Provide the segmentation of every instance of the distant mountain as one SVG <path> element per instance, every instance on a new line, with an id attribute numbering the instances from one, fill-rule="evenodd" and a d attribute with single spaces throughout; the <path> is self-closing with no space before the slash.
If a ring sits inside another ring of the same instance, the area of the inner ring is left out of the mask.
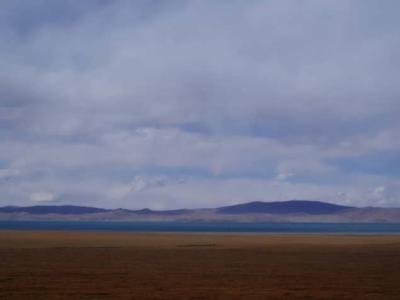
<path id="1" fill-rule="evenodd" d="M 66 205 L 61 206 L 36 206 L 24 207 L 12 206 L 0 207 L 0 213 L 18 213 L 41 214 L 58 214 L 67 215 L 71 214 L 75 215 L 88 214 L 98 213 L 110 211 L 110 210 L 100 208 L 90 207 L 78 206 Z"/>
<path id="2" fill-rule="evenodd" d="M 88 220 L 97 221 L 104 220 L 127 221 L 229 221 L 252 222 L 385 222 L 400 223 L 400 208 L 388 208 L 370 207 L 360 208 L 340 205 L 317 201 L 297 200 L 278 202 L 252 202 L 216 208 L 192 209 L 160 210 L 143 209 L 139 210 L 117 209 L 108 209 L 70 205 L 56 206 L 40 206 L 20 207 L 14 206 L 0 207 L 0 220 Z"/>
<path id="3" fill-rule="evenodd" d="M 191 212 L 191 210 L 190 209 L 186 209 L 168 210 L 155 210 L 147 209 L 143 209 L 141 210 L 128 210 L 131 212 L 136 214 L 145 215 L 159 215 L 170 216 L 186 214 Z"/>
<path id="4" fill-rule="evenodd" d="M 0 213 L 25 213 L 37 215 L 55 214 L 66 215 L 78 215 L 91 214 L 112 212 L 127 213 L 132 213 L 142 215 L 175 215 L 184 214 L 191 211 L 186 209 L 170 210 L 157 211 L 149 209 L 134 210 L 122 209 L 106 209 L 93 207 L 77 206 L 70 205 L 54 206 L 32 206 L 26 207 L 12 206 L 0 207 Z"/>
<path id="5" fill-rule="evenodd" d="M 309 214 L 313 215 L 324 214 L 332 214 L 345 211 L 354 208 L 354 207 L 332 204 L 318 201 L 292 200 L 293 201 L 273 202 L 252 202 L 248 203 L 222 207 L 217 209 L 217 213 L 226 214 L 252 214 L 256 213 L 281 214 Z"/>

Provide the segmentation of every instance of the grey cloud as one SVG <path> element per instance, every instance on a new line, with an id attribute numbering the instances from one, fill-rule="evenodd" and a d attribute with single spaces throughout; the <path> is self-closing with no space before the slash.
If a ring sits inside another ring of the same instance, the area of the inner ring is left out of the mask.
<path id="1" fill-rule="evenodd" d="M 300 195 L 313 183 L 313 191 L 303 196 L 337 195 L 348 178 L 346 167 L 364 174 L 363 168 L 351 163 L 357 156 L 372 157 L 379 163 L 379 153 L 400 151 L 397 136 L 400 129 L 399 78 L 399 23 L 396 12 L 400 7 L 396 1 L 386 1 L 378 5 L 376 1 L 268 1 L 100 1 L 40 1 L 34 4 L 21 1 L 3 1 L 0 5 L 2 14 L 0 42 L 0 161 L 5 169 L 17 169 L 21 171 L 16 180 L 29 189 L 7 188 L 0 184 L 0 191 L 22 202 L 32 193 L 55 193 L 54 199 L 69 194 L 63 201 L 73 198 L 74 193 L 112 205 L 116 200 L 112 191 L 130 184 L 134 178 L 122 178 L 113 170 L 124 168 L 135 174 L 151 169 L 171 168 L 200 170 L 214 179 L 205 182 L 210 186 L 224 186 L 221 176 L 239 177 L 256 180 L 260 176 L 274 183 L 278 177 Z M 191 185 L 186 180 L 184 184 L 157 188 L 157 206 L 178 204 L 177 195 Z M 394 175 L 384 168 L 370 184 L 385 187 L 385 178 Z M 364 186 L 356 184 L 351 201 L 362 201 Z M 88 188 L 72 182 L 71 173 L 78 174 L 81 170 Z M 109 188 L 102 187 L 100 193 L 88 185 L 95 181 L 103 181 Z M 34 174 L 43 174 L 40 184 L 29 178 Z M 204 198 L 227 197 L 217 191 L 215 197 L 207 193 Z M 281 199 L 295 196 L 282 190 Z M 277 196 L 272 187 L 261 191 Z M 187 194 L 189 207 L 192 201 L 209 201 L 191 198 Z M 389 195 L 381 192 L 380 198 L 393 199 Z M 248 198 L 262 195 L 248 191 Z M 346 161 L 345 167 L 339 163 L 334 161 Z M 165 192 L 165 204 L 160 190 Z M 49 174 L 56 174 L 52 181 Z"/>

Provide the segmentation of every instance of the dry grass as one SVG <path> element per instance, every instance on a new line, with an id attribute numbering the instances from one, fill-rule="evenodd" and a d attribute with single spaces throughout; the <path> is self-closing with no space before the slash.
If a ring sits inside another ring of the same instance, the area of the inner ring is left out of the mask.
<path id="1" fill-rule="evenodd" d="M 203 234 L 149 234 L 125 233 L 0 231 L 0 299 L 248 299 L 400 299 L 400 237 L 392 236 L 302 236 Z"/>

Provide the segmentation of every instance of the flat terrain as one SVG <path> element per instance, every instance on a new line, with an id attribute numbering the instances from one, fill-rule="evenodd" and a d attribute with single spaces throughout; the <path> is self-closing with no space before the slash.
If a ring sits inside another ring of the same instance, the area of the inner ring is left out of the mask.
<path id="1" fill-rule="evenodd" d="M 54 232 L 0 231 L 0 299 L 248 299 L 400 299 L 400 236 L 327 236 L 198 234 L 75 232 Z"/>

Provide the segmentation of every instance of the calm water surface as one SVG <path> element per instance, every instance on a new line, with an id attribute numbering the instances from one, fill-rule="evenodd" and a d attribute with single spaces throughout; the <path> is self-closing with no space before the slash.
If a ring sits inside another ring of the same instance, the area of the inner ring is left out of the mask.
<path id="1" fill-rule="evenodd" d="M 400 234 L 400 223 L 393 224 L 385 223 L 268 223 L 262 222 L 252 223 L 248 222 L 244 223 L 240 222 L 132 222 L 98 221 L 0 221 L 0 229 L 37 230 L 100 231 L 121 231 L 144 232 L 227 232 L 270 233 L 310 233 L 343 234 Z"/>

